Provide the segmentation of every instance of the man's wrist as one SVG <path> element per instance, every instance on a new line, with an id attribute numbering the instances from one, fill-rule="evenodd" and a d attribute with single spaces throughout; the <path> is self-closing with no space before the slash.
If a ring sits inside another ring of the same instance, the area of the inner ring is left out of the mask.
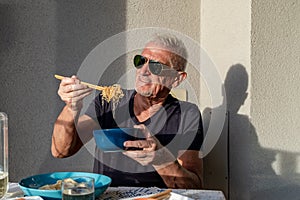
<path id="1" fill-rule="evenodd" d="M 172 166 L 173 165 L 175 167 L 179 167 L 181 166 L 177 159 L 174 160 L 169 162 L 166 162 L 162 164 L 158 165 L 153 165 L 155 164 L 151 165 L 157 170 L 159 170 L 165 168 L 169 167 L 168 168 Z"/>
<path id="2" fill-rule="evenodd" d="M 68 106 L 70 105 L 65 105 L 67 106 L 65 107 L 68 113 L 70 113 L 70 114 L 72 117 L 75 123 L 76 122 L 77 122 L 78 119 L 81 111 L 81 109 L 77 110 L 73 110 L 72 107 Z"/>
<path id="3" fill-rule="evenodd" d="M 152 163 L 153 167 L 158 168 L 163 168 L 168 166 L 177 162 L 177 160 L 175 156 L 165 147 L 158 150 L 157 150 L 156 154 L 156 158 L 154 162 Z"/>

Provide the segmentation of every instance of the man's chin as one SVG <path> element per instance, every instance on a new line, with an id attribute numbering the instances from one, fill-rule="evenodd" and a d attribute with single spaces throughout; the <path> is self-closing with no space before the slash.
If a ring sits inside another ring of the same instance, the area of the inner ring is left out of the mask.
<path id="1" fill-rule="evenodd" d="M 152 90 L 144 90 L 140 88 L 136 88 L 137 93 L 145 97 L 150 97 L 152 94 Z"/>

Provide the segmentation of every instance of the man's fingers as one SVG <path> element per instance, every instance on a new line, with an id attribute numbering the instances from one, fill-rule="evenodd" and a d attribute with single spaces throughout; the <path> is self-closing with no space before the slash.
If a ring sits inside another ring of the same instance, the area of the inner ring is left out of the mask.
<path id="1" fill-rule="evenodd" d="M 156 145 L 154 141 L 152 140 L 137 140 L 135 141 L 128 141 L 124 142 L 124 146 L 127 147 L 133 147 L 146 149 L 147 147 L 147 149 L 151 148 L 152 150 L 152 147 L 154 151 L 156 146 Z"/>
<path id="2" fill-rule="evenodd" d="M 147 157 L 147 153 L 140 151 L 126 151 L 124 152 L 123 153 L 123 154 L 129 156 L 133 158 L 143 158 Z"/>
<path id="3" fill-rule="evenodd" d="M 67 85 L 63 87 L 62 86 L 62 90 L 65 92 L 71 92 L 81 90 L 87 89 L 92 90 L 92 89 L 85 85 L 81 84 L 69 84 L 71 85 Z"/>
<path id="4" fill-rule="evenodd" d="M 81 96 L 87 93 L 90 94 L 92 90 L 89 88 L 84 88 L 86 89 L 74 90 L 71 92 L 70 92 L 66 94 L 70 96 L 68 97 L 71 97 L 76 98 Z"/>
<path id="5" fill-rule="evenodd" d="M 147 148 L 147 146 L 145 145 L 148 145 L 143 142 L 145 141 L 138 140 L 136 141 L 128 141 L 124 142 L 124 146 L 126 147 L 130 147 L 143 148 Z"/>
<path id="6" fill-rule="evenodd" d="M 77 79 L 74 78 L 64 77 L 61 81 L 60 85 L 63 86 L 73 84 L 77 83 L 74 81 Z"/>
<path id="7" fill-rule="evenodd" d="M 85 97 L 92 93 L 92 89 L 88 88 L 87 89 L 79 90 L 80 91 L 75 91 L 67 93 L 60 93 L 61 99 L 64 101 L 69 103 L 79 101 L 83 99 Z"/>
<path id="8" fill-rule="evenodd" d="M 147 138 L 152 136 L 148 128 L 143 124 L 138 124 L 140 125 L 134 125 L 134 128 L 140 129 L 144 134 L 145 138 Z"/>
<path id="9" fill-rule="evenodd" d="M 81 101 L 82 99 L 90 94 L 91 94 L 92 91 L 88 90 L 84 91 L 86 92 L 79 91 L 81 92 L 74 92 L 74 96 L 71 98 L 73 102 Z"/>

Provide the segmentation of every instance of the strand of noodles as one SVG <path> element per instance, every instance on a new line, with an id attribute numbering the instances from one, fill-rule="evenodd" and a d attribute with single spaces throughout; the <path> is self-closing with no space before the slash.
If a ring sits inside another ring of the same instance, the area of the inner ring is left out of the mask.
<path id="1" fill-rule="evenodd" d="M 108 102 L 112 101 L 113 103 L 117 103 L 121 97 L 122 98 L 124 96 L 123 92 L 120 86 L 121 85 L 115 84 L 114 85 L 106 87 L 105 86 L 103 90 L 102 91 L 102 96 L 104 100 Z"/>
<path id="2" fill-rule="evenodd" d="M 123 97 L 124 95 L 122 90 L 120 86 L 116 84 L 115 85 L 109 86 L 102 90 L 102 96 L 103 100 L 107 101 L 108 102 L 112 101 L 112 110 L 113 118 L 115 118 L 115 112 L 116 106 L 119 101 L 119 99 Z M 102 101 L 102 106 L 104 105 L 104 101 Z"/>

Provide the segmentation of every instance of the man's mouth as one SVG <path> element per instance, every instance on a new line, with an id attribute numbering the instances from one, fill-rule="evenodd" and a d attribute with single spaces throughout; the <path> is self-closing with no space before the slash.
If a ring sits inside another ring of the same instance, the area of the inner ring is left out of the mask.
<path id="1" fill-rule="evenodd" d="M 139 76 L 137 77 L 139 82 L 146 84 L 151 84 L 152 82 L 151 78 L 150 80 L 149 77 L 143 76 Z"/>

